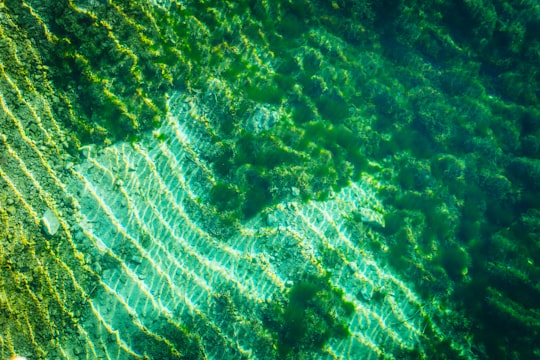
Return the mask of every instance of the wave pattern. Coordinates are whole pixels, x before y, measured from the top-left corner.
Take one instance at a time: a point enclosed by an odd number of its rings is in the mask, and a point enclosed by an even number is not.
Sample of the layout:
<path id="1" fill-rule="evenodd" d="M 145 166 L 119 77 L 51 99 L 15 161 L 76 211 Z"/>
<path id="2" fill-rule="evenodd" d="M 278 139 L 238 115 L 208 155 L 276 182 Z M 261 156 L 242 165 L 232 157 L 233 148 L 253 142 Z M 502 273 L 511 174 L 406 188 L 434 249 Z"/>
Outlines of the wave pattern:
<path id="1" fill-rule="evenodd" d="M 78 251 L 71 236 L 70 228 L 73 223 L 73 199 L 65 192 L 68 137 L 54 114 L 53 108 L 58 99 L 47 77 L 47 70 L 26 31 L 17 25 L 17 21 L 4 6 L 0 7 L 2 48 L 0 52 L 0 180 L 1 221 L 0 232 L 2 285 L 1 306 L 3 312 L 0 339 L 0 357 L 6 358 L 16 353 L 30 354 L 34 358 L 69 358 L 73 350 L 79 347 L 77 333 L 84 330 L 77 324 L 83 314 L 86 302 L 86 290 L 94 276 L 85 265 L 82 253 Z M 41 230 L 41 218 L 49 208 L 59 220 L 60 230 L 55 238 L 46 237 Z"/>
<path id="2" fill-rule="evenodd" d="M 52 85 L 32 38 L 9 11 L 0 5 L 0 107 L 0 193 L 1 279 L 0 358 L 7 358 L 15 353 L 38 359 L 251 358 L 275 358 L 275 340 L 262 319 L 269 303 L 283 299 L 286 291 L 303 274 L 330 275 L 329 280 L 355 308 L 353 316 L 347 321 L 352 335 L 344 340 L 331 339 L 321 358 L 351 358 L 374 359 L 414 347 L 423 335 L 424 318 L 430 315 L 407 285 L 374 260 L 364 245 L 367 237 L 378 236 L 370 227 L 382 225 L 382 206 L 375 196 L 376 184 L 369 177 L 348 186 L 326 202 L 285 202 L 269 208 L 243 225 L 228 230 L 207 200 L 209 189 L 216 183 L 213 173 L 201 154 L 206 152 L 211 131 L 204 120 L 203 105 L 198 100 L 177 94 L 170 100 L 168 114 L 157 136 L 148 133 L 140 142 L 114 144 L 108 147 L 82 146 L 83 160 L 79 162 L 72 150 L 73 139 L 65 124 L 77 124 L 78 115 L 71 110 L 69 92 L 59 93 Z M 8 4 L 24 11 L 50 42 L 55 38 L 36 11 L 23 1 Z M 47 237 L 41 228 L 42 217 L 49 209 L 60 222 L 59 232 Z M 67 119 L 58 120 L 57 107 L 65 107 Z M 362 214 L 363 223 L 349 221 L 352 213 Z M 109 88 L 102 91 L 107 97 L 117 99 Z M 74 57 L 87 65 L 81 53 Z M 81 7 L 78 12 L 89 16 Z"/>
<path id="3" fill-rule="evenodd" d="M 142 355 L 148 348 L 133 340 L 143 337 L 168 344 L 168 330 L 175 327 L 180 333 L 187 327 L 205 341 L 204 350 L 209 358 L 233 358 L 239 354 L 249 357 L 263 358 L 272 353 L 270 335 L 264 328 L 260 315 L 265 302 L 282 293 L 298 274 L 309 272 L 321 274 L 331 269 L 331 283 L 344 291 L 346 298 L 354 303 L 356 311 L 349 325 L 352 332 L 350 340 L 333 342 L 326 355 L 329 359 L 352 355 L 364 358 L 378 358 L 384 350 L 397 347 L 412 348 L 421 332 L 422 306 L 408 287 L 375 262 L 362 246 L 364 236 L 374 236 L 370 231 L 351 228 L 345 214 L 360 210 L 373 222 L 381 222 L 381 215 L 375 210 L 379 205 L 368 182 L 352 185 L 327 202 L 287 203 L 268 209 L 264 215 L 249 222 L 230 238 L 221 238 L 212 234 L 212 210 L 199 201 L 213 182 L 212 173 L 198 156 L 196 150 L 201 132 L 192 112 L 198 107 L 179 97 L 172 100 L 170 117 L 159 131 L 167 140 L 161 142 L 150 136 L 139 144 L 119 144 L 99 151 L 88 149 L 87 160 L 75 169 L 76 181 L 69 186 L 80 207 L 79 222 L 83 233 L 81 246 L 94 250 L 95 265 L 102 275 L 91 307 L 105 330 L 118 336 L 118 348 Z M 332 269 L 323 267 L 323 254 L 335 257 Z M 373 293 L 382 289 L 388 294 L 381 302 L 371 299 Z M 223 311 L 235 312 L 224 316 Z M 224 301 L 228 309 L 222 309 Z"/>

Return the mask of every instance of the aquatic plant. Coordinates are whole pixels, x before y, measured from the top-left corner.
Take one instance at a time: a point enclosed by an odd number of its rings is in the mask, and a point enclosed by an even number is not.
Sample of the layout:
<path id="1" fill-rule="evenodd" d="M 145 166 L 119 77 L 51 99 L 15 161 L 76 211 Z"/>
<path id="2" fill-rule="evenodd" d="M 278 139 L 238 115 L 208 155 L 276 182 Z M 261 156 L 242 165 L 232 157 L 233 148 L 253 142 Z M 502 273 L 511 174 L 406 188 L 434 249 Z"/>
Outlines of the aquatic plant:
<path id="1" fill-rule="evenodd" d="M 293 358 L 299 354 L 316 353 L 332 338 L 344 338 L 350 335 L 346 321 L 346 318 L 354 313 L 354 305 L 343 299 L 343 293 L 332 287 L 327 278 L 310 276 L 306 279 L 297 281 L 287 292 L 287 299 L 282 303 L 273 303 L 268 306 L 265 315 L 265 325 L 273 333 L 277 346 L 277 350 L 279 358 L 288 359 Z"/>

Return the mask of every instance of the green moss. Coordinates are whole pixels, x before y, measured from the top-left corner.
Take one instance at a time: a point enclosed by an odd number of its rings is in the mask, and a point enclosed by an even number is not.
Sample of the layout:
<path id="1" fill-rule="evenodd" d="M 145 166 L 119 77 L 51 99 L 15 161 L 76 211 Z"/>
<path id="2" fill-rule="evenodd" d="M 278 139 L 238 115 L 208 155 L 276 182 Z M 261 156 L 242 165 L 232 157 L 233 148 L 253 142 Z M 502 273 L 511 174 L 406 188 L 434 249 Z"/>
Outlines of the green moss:
<path id="1" fill-rule="evenodd" d="M 173 349 L 176 350 L 176 354 L 180 353 L 182 354 L 181 359 L 198 359 L 204 356 L 203 344 L 201 344 L 201 339 L 196 334 L 196 332 L 183 326 L 179 326 L 171 323 L 169 319 L 160 318 L 159 320 L 162 325 L 162 333 L 167 334 L 167 338 L 173 346 Z M 166 352 L 160 355 L 165 358 L 172 356 Z M 153 353 L 151 354 L 156 358 L 160 358 L 159 354 Z"/>
<path id="2" fill-rule="evenodd" d="M 270 192 L 270 182 L 253 168 L 249 168 L 244 177 L 242 183 L 243 188 L 242 189 L 245 195 L 245 199 L 242 205 L 242 212 L 245 218 L 248 219 L 254 216 L 264 208 L 272 203 L 272 196 Z"/>
<path id="3" fill-rule="evenodd" d="M 166 134 L 160 133 L 155 133 L 154 136 L 158 141 L 163 142 L 168 138 Z"/>
<path id="4" fill-rule="evenodd" d="M 432 234 L 440 239 L 445 239 L 451 237 L 452 231 L 453 230 L 452 223 L 449 212 L 445 210 L 438 206 L 434 206 L 431 208 L 425 208 L 424 213 L 426 220 L 426 230 Z"/>
<path id="5" fill-rule="evenodd" d="M 292 105 L 294 105 L 293 114 L 293 119 L 296 124 L 300 124 L 310 122 L 316 119 L 316 112 L 304 101 L 300 101 L 302 102 L 297 102 Z"/>
<path id="6" fill-rule="evenodd" d="M 509 202 L 498 201 L 491 199 L 487 202 L 486 214 L 487 218 L 491 223 L 496 225 L 500 227 L 506 227 L 511 225 L 517 215 L 513 207 Z"/>
<path id="7" fill-rule="evenodd" d="M 380 139 L 375 149 L 374 150 L 374 156 L 379 159 L 383 159 L 390 156 L 394 155 L 397 152 L 402 150 L 397 142 L 396 142 L 391 139 Z"/>
<path id="8" fill-rule="evenodd" d="M 399 171 L 398 179 L 400 186 L 404 189 L 408 190 L 415 189 L 415 177 L 416 173 L 414 169 L 415 168 L 407 167 L 402 167 Z"/>
<path id="9" fill-rule="evenodd" d="M 324 164 L 321 164 L 312 169 L 313 176 L 317 178 L 331 179 L 333 179 L 329 182 L 334 183 L 336 178 L 337 178 L 335 170 L 333 166 L 329 166 Z"/>
<path id="10" fill-rule="evenodd" d="M 465 189 L 464 198 L 464 202 L 461 210 L 462 216 L 466 219 L 470 221 L 480 220 L 483 216 L 485 204 L 485 195 L 478 187 L 473 184 L 469 184 Z"/>
<path id="11" fill-rule="evenodd" d="M 245 218 L 248 219 L 252 217 L 262 210 L 262 209 L 270 204 L 272 199 L 267 187 L 261 186 L 252 186 L 246 193 L 246 198 L 242 208 L 242 212 Z"/>
<path id="12" fill-rule="evenodd" d="M 350 335 L 347 324 L 341 319 L 337 317 L 336 312 L 346 317 L 351 316 L 354 312 L 354 305 L 343 300 L 343 292 L 332 287 L 327 278 L 319 277 L 310 277 L 295 284 L 288 292 L 285 304 L 279 304 L 275 303 L 268 309 L 265 324 L 272 332 L 276 341 L 279 358 L 286 359 L 293 358 L 299 354 L 313 354 L 319 352 L 330 338 L 344 338 Z"/>
<path id="13" fill-rule="evenodd" d="M 279 74 L 275 76 L 275 80 L 277 85 L 281 92 L 284 95 L 292 89 L 295 83 L 295 78 L 286 74 Z"/>
<path id="14" fill-rule="evenodd" d="M 467 243 L 476 238 L 480 236 L 480 228 L 481 230 L 480 222 L 464 218 L 462 218 L 457 233 L 460 240 Z"/>
<path id="15" fill-rule="evenodd" d="M 431 140 L 424 134 L 416 130 L 412 129 L 403 128 L 398 131 L 394 132 L 392 138 L 394 142 L 397 149 L 401 151 L 404 150 L 410 150 L 414 156 L 422 159 L 429 158 L 433 156 L 436 148 L 433 144 Z"/>
<path id="16" fill-rule="evenodd" d="M 540 193 L 540 159 L 524 158 L 514 158 L 508 167 L 508 177 L 516 184 L 520 184 L 528 191 L 536 193 Z"/>
<path id="17" fill-rule="evenodd" d="M 438 250 L 435 260 L 438 265 L 442 266 L 450 278 L 454 280 L 460 280 L 463 276 L 467 274 L 469 266 L 471 265 L 471 261 L 470 257 L 466 251 L 462 248 L 452 245 L 447 247 L 443 247 Z"/>
<path id="18" fill-rule="evenodd" d="M 230 185 L 223 183 L 218 183 L 214 185 L 210 191 L 210 200 L 211 204 L 215 206 L 219 211 L 227 211 L 236 210 L 240 206 L 241 202 L 239 191 L 234 187 Z"/>
<path id="19" fill-rule="evenodd" d="M 161 68 L 162 63 L 173 64 L 177 62 L 173 53 L 166 51 L 165 43 L 156 28 L 154 20 L 149 12 L 134 3 L 121 2 L 116 8 L 104 10 L 100 5 L 95 7 L 95 12 L 79 12 L 72 6 L 39 7 L 39 16 L 44 25 L 58 40 L 43 39 L 36 42 L 39 56 L 50 69 L 48 76 L 60 98 L 68 99 L 71 115 L 64 117 L 68 125 L 81 144 L 103 142 L 106 138 L 111 141 L 124 140 L 129 136 L 151 128 L 154 121 L 161 116 L 166 107 L 165 93 L 170 89 L 169 75 L 172 68 Z M 144 40 L 140 33 L 141 27 L 145 29 Z M 102 129 L 97 135 L 93 129 L 98 127 Z M 167 20 L 160 25 L 166 26 Z M 148 106 L 148 99 L 153 104 Z M 149 46 L 154 50 L 150 53 Z M 56 8 L 63 8 L 60 12 Z"/>
<path id="20" fill-rule="evenodd" d="M 236 143 L 236 152 L 233 160 L 236 166 L 240 166 L 244 164 L 251 164 L 266 169 L 271 169 L 282 164 L 287 164 L 291 165 L 300 163 L 301 159 L 295 154 L 282 147 L 280 143 L 275 138 L 262 135 L 260 136 L 255 136 L 249 133 L 241 137 Z"/>
<path id="21" fill-rule="evenodd" d="M 218 125 L 220 133 L 225 137 L 227 137 L 231 136 L 235 128 L 235 120 L 230 111 L 224 111 L 223 117 Z"/>
<path id="22" fill-rule="evenodd" d="M 249 65 L 246 60 L 243 59 L 238 56 L 236 59 L 234 55 L 232 55 L 233 58 L 224 71 L 224 76 L 228 79 L 232 79 L 236 77 L 247 70 Z"/>
<path id="23" fill-rule="evenodd" d="M 409 256 L 411 256 L 409 249 L 408 233 L 406 229 L 402 228 L 395 236 L 392 242 L 386 255 L 389 263 L 392 267 L 400 271 L 405 272 L 410 264 Z"/>
<path id="24" fill-rule="evenodd" d="M 283 58 L 281 63 L 278 65 L 278 69 L 279 73 L 277 73 L 283 76 L 290 76 L 294 77 L 296 74 L 300 73 L 301 69 L 297 59 L 294 57 L 287 54 L 283 54 Z"/>
<path id="25" fill-rule="evenodd" d="M 371 300 L 375 302 L 376 303 L 380 303 L 389 295 L 386 289 L 382 287 L 375 287 L 373 290 L 371 297 Z"/>
<path id="26" fill-rule="evenodd" d="M 300 19 L 293 14 L 289 13 L 284 13 L 282 17 L 281 21 L 279 21 L 277 25 L 277 29 L 284 37 L 291 38 L 295 38 L 301 35 L 306 29 L 304 21 Z"/>
<path id="27" fill-rule="evenodd" d="M 334 141 L 342 147 L 350 152 L 357 150 L 360 145 L 361 145 L 359 141 L 358 136 L 353 133 L 347 126 L 343 125 L 335 126 L 330 133 L 330 141 Z"/>
<path id="28" fill-rule="evenodd" d="M 427 193 L 423 193 L 416 191 L 406 191 L 402 194 L 394 199 L 394 205 L 399 209 L 405 209 L 413 211 L 420 211 L 425 214 L 428 212 L 432 211 L 438 207 L 441 203 L 431 194 Z"/>
<path id="29" fill-rule="evenodd" d="M 255 163 L 256 156 L 259 151 L 259 147 L 257 145 L 257 138 L 253 135 L 249 133 L 237 139 L 235 146 L 235 150 L 234 162 L 235 166 L 240 166 L 244 164 L 251 164 Z"/>
<path id="30" fill-rule="evenodd" d="M 352 302 L 344 301 L 343 300 L 342 307 L 344 312 L 346 316 L 352 316 L 356 310 L 355 306 Z M 341 335 L 349 335 L 347 334 L 338 334 L 337 338 L 338 337 L 346 337 Z M 345 326 L 345 324 L 343 324 L 344 328 L 348 330 Z M 341 298 L 344 295 L 340 295 Z"/>
<path id="31" fill-rule="evenodd" d="M 135 134 L 130 134 L 132 135 L 128 135 L 126 140 L 132 145 L 140 141 L 140 136 L 139 136 Z"/>
<path id="32" fill-rule="evenodd" d="M 285 164 L 289 166 L 301 163 L 301 160 L 297 155 L 279 146 L 279 144 L 273 143 L 269 143 L 263 150 L 259 157 L 256 160 L 255 164 L 263 166 L 267 168 L 272 169 L 280 165 Z"/>
<path id="33" fill-rule="evenodd" d="M 348 107 L 345 101 L 342 96 L 338 95 L 333 95 L 329 94 L 320 97 L 316 102 L 318 110 L 322 117 L 332 122 L 337 124 L 342 123 L 345 118 L 348 117 Z"/>
<path id="34" fill-rule="evenodd" d="M 319 73 L 323 64 L 323 58 L 321 54 L 314 50 L 310 49 L 304 55 L 302 59 L 302 63 L 303 69 L 306 73 L 306 74 L 310 76 Z"/>
<path id="35" fill-rule="evenodd" d="M 404 226 L 406 214 L 402 211 L 393 211 L 385 214 L 384 219 L 385 226 L 383 231 L 386 235 L 390 235 L 394 234 Z"/>
<path id="36" fill-rule="evenodd" d="M 216 149 L 217 154 L 215 156 L 212 161 L 214 168 L 218 175 L 222 176 L 226 176 L 230 171 L 234 170 L 233 163 L 233 151 L 229 145 L 220 143 L 216 145 Z"/>
<path id="37" fill-rule="evenodd" d="M 368 160 L 364 153 L 359 149 L 358 149 L 347 152 L 347 160 L 351 162 L 355 169 L 355 173 L 354 180 L 359 180 L 361 172 L 373 169 L 369 165 Z"/>
<path id="38" fill-rule="evenodd" d="M 306 130 L 304 138 L 308 141 L 312 141 L 312 142 L 325 144 L 327 142 L 326 137 L 331 131 L 331 126 L 327 122 L 321 121 L 314 121 L 306 124 L 305 129 Z"/>
<path id="39" fill-rule="evenodd" d="M 280 104 L 284 96 L 283 91 L 279 87 L 271 85 L 261 85 L 253 84 L 246 87 L 245 92 L 248 98 L 254 101 L 263 103 L 276 104 Z"/>

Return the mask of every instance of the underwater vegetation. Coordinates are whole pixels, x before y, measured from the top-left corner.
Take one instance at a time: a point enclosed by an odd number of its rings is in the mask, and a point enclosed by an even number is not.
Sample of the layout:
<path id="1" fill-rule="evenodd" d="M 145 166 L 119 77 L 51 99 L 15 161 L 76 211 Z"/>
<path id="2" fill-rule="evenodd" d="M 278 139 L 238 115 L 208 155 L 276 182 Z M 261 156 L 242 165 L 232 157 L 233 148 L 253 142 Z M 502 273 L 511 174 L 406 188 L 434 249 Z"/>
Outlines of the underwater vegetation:
<path id="1" fill-rule="evenodd" d="M 465 315 L 455 327 L 472 338 L 472 351 L 480 358 L 539 358 L 540 352 L 536 339 L 540 328 L 539 305 L 532 300 L 539 296 L 540 232 L 540 71 L 540 10 L 534 2 L 480 1 L 288 1 L 194 1 L 172 2 L 166 10 L 126 1 L 115 1 L 112 9 L 94 0 L 89 11 L 75 10 L 67 0 L 46 3 L 28 1 L 39 13 L 44 26 L 38 25 L 29 7 L 18 1 L 5 2 L 20 27 L 31 31 L 56 91 L 55 115 L 73 132 L 71 149 L 88 143 L 107 144 L 120 139 L 136 142 L 141 132 L 158 126 L 166 109 L 166 93 L 180 89 L 198 97 L 210 109 L 204 118 L 213 146 L 204 159 L 218 176 L 206 199 L 230 223 L 250 219 L 272 204 L 288 199 L 323 200 L 367 172 L 379 180 L 386 210 L 384 228 L 378 229 L 386 241 L 368 244 L 371 251 L 383 258 L 414 285 L 427 302 L 435 298 L 449 310 Z M 323 279 L 310 279 L 295 284 L 268 324 L 281 355 L 291 357 L 303 350 L 317 351 L 331 338 L 347 337 L 346 328 L 335 312 L 347 315 L 346 306 Z M 436 342 L 436 353 L 451 358 L 450 340 Z"/>
<path id="2" fill-rule="evenodd" d="M 166 109 L 166 92 L 172 88 L 171 74 L 172 68 L 166 69 L 158 51 L 150 51 L 149 46 L 160 47 L 161 36 L 150 16 L 138 5 L 122 1 L 114 7 L 94 1 L 91 11 L 85 11 L 70 5 L 69 1 L 59 0 L 51 4 L 31 4 L 41 16 L 44 26 L 35 26 L 31 29 L 37 50 L 47 69 L 48 78 L 55 84 L 58 99 L 54 108 L 59 118 L 65 119 L 73 133 L 71 140 L 78 146 L 90 143 L 109 144 L 114 141 L 123 140 L 157 126 Z M 21 29 L 34 22 L 32 8 L 15 2 L 9 2 L 10 12 L 16 14 Z M 140 33 L 141 28 L 145 28 L 144 37 Z M 136 18 L 137 24 L 131 19 Z"/>
<path id="3" fill-rule="evenodd" d="M 523 222 L 525 215 L 534 224 L 538 201 L 539 114 L 537 108 L 538 74 L 531 72 L 538 62 L 538 10 L 526 11 L 527 5 L 510 5 L 502 1 L 457 3 L 395 1 L 376 3 L 339 1 L 332 4 L 324 2 L 294 3 L 283 1 L 271 3 L 243 3 L 234 9 L 247 25 L 241 26 L 234 20 L 222 22 L 216 12 L 206 12 L 205 23 L 211 33 L 229 40 L 220 46 L 220 57 L 240 43 L 234 41 L 240 33 L 258 45 L 256 55 L 236 53 L 232 62 L 221 62 L 226 85 L 216 91 L 218 108 L 228 109 L 224 123 L 216 119 L 216 143 L 222 150 L 207 159 L 222 176 L 219 181 L 234 187 L 234 191 L 224 191 L 222 195 L 231 199 L 211 198 L 216 207 L 232 211 L 239 220 L 250 218 L 272 203 L 295 196 L 305 200 L 323 200 L 367 171 L 388 185 L 380 189 L 388 209 L 385 228 L 378 230 L 386 236 L 386 244 L 371 243 L 371 249 L 388 259 L 389 263 L 415 283 L 420 294 L 439 297 L 444 305 L 469 317 L 459 326 L 474 339 L 472 351 L 479 357 L 496 358 L 511 352 L 528 358 L 539 351 L 531 342 L 536 328 L 535 307 L 524 303 L 525 296 L 512 300 L 511 282 L 522 284 L 524 293 L 535 296 L 538 263 L 534 257 L 506 256 L 499 249 L 511 244 L 522 253 L 536 254 L 538 245 L 527 240 L 525 233 L 514 234 L 509 242 L 494 241 Z M 256 133 L 245 131 L 246 118 L 255 118 L 251 108 L 260 102 L 279 113 L 278 121 Z M 511 316 L 517 329 L 526 329 L 531 336 L 521 336 L 519 341 L 501 324 Z M 436 352 L 452 354 L 448 342 L 441 342 Z M 482 300 L 470 294 L 492 294 Z"/>
<path id="4" fill-rule="evenodd" d="M 284 199 L 323 200 L 367 171 L 385 184 L 380 190 L 387 209 L 385 228 L 379 229 L 387 243 L 370 243 L 370 248 L 412 281 L 427 301 L 434 296 L 450 310 L 466 315 L 466 320 L 456 320 L 456 337 L 472 336 L 472 351 L 481 358 L 500 358 L 510 353 L 529 359 L 540 351 L 532 342 L 538 329 L 537 306 L 524 299 L 536 297 L 538 278 L 538 244 L 530 240 L 538 223 L 540 124 L 538 105 L 539 74 L 534 71 L 540 61 L 538 35 L 540 15 L 532 4 L 510 4 L 504 1 L 430 2 L 298 1 L 220 3 L 211 1 L 198 3 L 199 8 L 219 10 L 190 13 L 199 18 L 212 46 L 197 41 L 196 62 L 216 66 L 197 70 L 190 84 L 214 99 L 215 116 L 208 116 L 215 129 L 214 144 L 220 149 L 206 158 L 220 176 L 209 201 L 238 221 L 252 217 L 266 207 Z M 291 325 L 274 325 L 274 334 L 287 333 L 304 315 L 299 304 L 285 306 L 281 319 L 291 316 Z M 448 341 L 435 342 L 439 356 L 454 357 Z M 276 335 L 282 353 L 293 354 L 301 345 L 290 344 Z M 271 123 L 252 110 L 261 104 L 276 115 Z M 222 84 L 207 91 L 209 74 L 221 74 Z M 521 284 L 521 295 L 513 298 L 514 284 Z M 246 49 L 242 37 L 257 45 Z M 501 325 L 510 319 L 511 331 Z"/>
<path id="5" fill-rule="evenodd" d="M 265 325 L 272 333 L 277 345 L 278 357 L 282 359 L 293 359 L 300 353 L 305 354 L 316 354 L 332 338 L 344 338 L 350 335 L 346 319 L 354 313 L 354 305 L 343 299 L 343 293 L 333 288 L 326 277 L 319 277 L 310 276 L 295 283 L 287 292 L 287 298 L 280 302 L 275 301 L 267 305 L 264 316 L 265 320 Z"/>

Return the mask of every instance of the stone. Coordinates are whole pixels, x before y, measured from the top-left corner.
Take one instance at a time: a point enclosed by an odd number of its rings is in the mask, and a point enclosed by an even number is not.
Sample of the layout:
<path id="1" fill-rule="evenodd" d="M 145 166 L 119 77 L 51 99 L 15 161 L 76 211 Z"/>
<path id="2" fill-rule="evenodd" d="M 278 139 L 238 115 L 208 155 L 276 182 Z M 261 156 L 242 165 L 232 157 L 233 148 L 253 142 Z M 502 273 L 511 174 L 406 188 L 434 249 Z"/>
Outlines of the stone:
<path id="1" fill-rule="evenodd" d="M 277 222 L 278 221 L 277 217 L 275 213 L 268 213 L 266 217 L 266 222 L 268 226 L 274 226 Z"/>
<path id="2" fill-rule="evenodd" d="M 42 225 L 44 231 L 47 235 L 52 236 L 56 234 L 60 226 L 59 220 L 58 219 L 54 213 L 49 209 L 47 209 L 42 217 L 41 221 Z"/>

